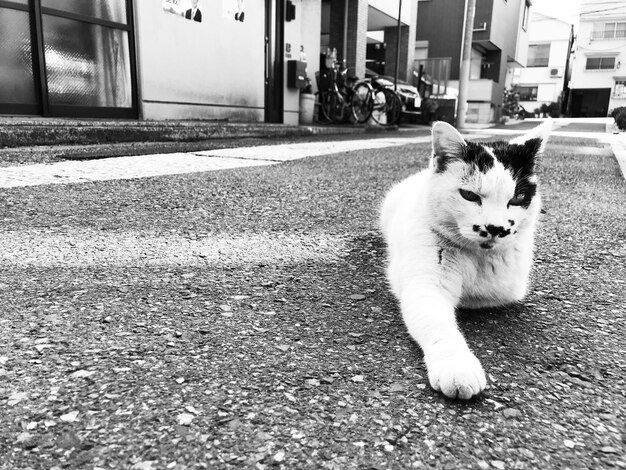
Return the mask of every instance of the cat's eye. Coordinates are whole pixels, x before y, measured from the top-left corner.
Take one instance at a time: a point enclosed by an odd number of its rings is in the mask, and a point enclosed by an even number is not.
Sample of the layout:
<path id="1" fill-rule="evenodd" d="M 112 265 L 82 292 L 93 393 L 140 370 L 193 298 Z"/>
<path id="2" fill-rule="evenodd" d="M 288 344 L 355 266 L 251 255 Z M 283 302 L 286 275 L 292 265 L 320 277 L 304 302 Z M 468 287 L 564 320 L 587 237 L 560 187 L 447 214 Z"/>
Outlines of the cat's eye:
<path id="1" fill-rule="evenodd" d="M 522 192 L 515 194 L 515 196 L 509 201 L 509 205 L 517 206 L 521 205 L 525 202 L 526 198 L 526 194 Z"/>
<path id="2" fill-rule="evenodd" d="M 481 199 L 479 195 L 473 192 L 463 189 L 459 189 L 460 194 L 465 200 L 473 202 L 477 202 L 480 203 Z"/>

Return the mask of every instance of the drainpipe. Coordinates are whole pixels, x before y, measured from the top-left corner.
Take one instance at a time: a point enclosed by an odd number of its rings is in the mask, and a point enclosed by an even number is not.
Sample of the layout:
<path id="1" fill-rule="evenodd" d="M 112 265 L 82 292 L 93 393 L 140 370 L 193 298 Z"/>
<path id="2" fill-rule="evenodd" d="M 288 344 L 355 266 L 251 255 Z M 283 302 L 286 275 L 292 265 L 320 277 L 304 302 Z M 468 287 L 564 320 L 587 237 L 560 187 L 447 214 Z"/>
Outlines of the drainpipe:
<path id="1" fill-rule="evenodd" d="M 574 40 L 574 25 L 571 25 L 571 28 L 565 67 L 564 72 L 561 109 L 561 113 L 564 115 L 568 114 L 569 110 L 569 93 L 570 93 L 568 77 L 570 72 L 570 61 Z"/>
<path id="2" fill-rule="evenodd" d="M 343 24 L 344 28 L 343 33 L 343 42 L 342 55 L 343 65 L 347 68 L 347 56 L 348 52 L 347 48 L 348 34 L 349 8 L 349 4 L 350 0 L 345 0 L 344 9 L 344 19 Z"/>

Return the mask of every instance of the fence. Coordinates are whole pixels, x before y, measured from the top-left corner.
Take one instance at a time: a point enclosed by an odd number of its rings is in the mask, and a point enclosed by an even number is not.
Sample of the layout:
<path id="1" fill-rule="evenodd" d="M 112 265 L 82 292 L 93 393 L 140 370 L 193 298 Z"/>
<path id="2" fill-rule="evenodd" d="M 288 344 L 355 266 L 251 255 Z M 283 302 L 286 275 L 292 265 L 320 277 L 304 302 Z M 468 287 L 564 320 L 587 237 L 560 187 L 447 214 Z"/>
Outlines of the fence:
<path id="1" fill-rule="evenodd" d="M 436 58 L 420 59 L 414 61 L 414 75 L 415 85 L 419 90 L 421 95 L 426 97 L 431 96 L 436 98 L 445 96 L 448 92 L 448 87 L 450 78 L 451 62 L 451 57 Z"/>

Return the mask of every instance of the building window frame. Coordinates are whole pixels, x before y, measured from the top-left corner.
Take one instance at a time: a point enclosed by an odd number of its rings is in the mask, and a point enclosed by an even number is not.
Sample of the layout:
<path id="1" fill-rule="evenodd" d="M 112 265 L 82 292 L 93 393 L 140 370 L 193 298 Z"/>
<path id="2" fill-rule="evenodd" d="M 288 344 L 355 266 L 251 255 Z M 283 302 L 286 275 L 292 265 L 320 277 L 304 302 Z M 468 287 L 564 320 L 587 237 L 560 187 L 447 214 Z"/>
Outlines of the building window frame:
<path id="1" fill-rule="evenodd" d="M 551 47 L 551 43 L 536 43 L 534 44 L 529 44 L 528 49 L 529 47 L 527 62 L 527 67 L 548 67 Z M 540 52 L 543 48 L 542 54 L 534 54 L 534 51 Z M 531 49 L 532 48 L 533 52 L 531 55 Z"/>
<path id="2" fill-rule="evenodd" d="M 601 23 L 594 23 L 594 29 L 591 34 L 591 40 L 621 40 L 626 39 L 626 21 L 608 21 Z"/>
<path id="3" fill-rule="evenodd" d="M 515 90 L 519 97 L 519 101 L 537 101 L 538 89 L 538 85 L 518 85 Z"/>
<path id="4" fill-rule="evenodd" d="M 620 99 L 626 99 L 626 77 L 620 77 L 618 78 L 614 78 L 615 82 L 615 84 L 613 88 L 613 98 Z"/>
<path id="5" fill-rule="evenodd" d="M 125 11 L 124 18 L 120 20 L 111 20 L 95 15 L 91 15 L 74 13 L 70 8 L 64 9 L 57 9 L 46 6 L 45 0 L 32 0 L 19 2 L 8 0 L 0 0 L 0 8 L 7 8 L 11 10 L 20 10 L 28 13 L 31 25 L 30 36 L 30 45 L 32 52 L 32 64 L 37 96 L 37 104 L 0 103 L 0 114 L 36 115 L 51 117 L 137 119 L 139 112 L 136 46 L 133 0 L 119 0 Z M 44 24 L 49 18 L 73 21 L 79 23 L 107 28 L 124 32 L 126 40 L 125 45 L 128 50 L 128 62 L 130 69 L 130 106 L 99 106 L 51 103 L 50 99 L 48 70 L 46 66 L 46 46 L 44 30 Z"/>
<path id="6" fill-rule="evenodd" d="M 587 56 L 585 64 L 585 71 L 598 72 L 608 71 L 612 71 L 616 70 L 617 60 L 616 56 L 608 56 Z"/>

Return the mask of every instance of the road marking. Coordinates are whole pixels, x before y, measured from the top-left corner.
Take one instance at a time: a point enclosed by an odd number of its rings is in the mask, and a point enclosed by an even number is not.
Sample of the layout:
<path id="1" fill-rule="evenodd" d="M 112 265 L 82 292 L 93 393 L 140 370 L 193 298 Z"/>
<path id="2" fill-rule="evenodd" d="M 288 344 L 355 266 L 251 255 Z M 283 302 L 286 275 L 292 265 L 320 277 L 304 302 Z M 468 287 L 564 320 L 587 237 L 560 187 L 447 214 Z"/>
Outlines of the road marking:
<path id="1" fill-rule="evenodd" d="M 242 263 L 282 263 L 291 264 L 311 260 L 326 263 L 336 262 L 346 253 L 346 240 L 338 236 L 320 233 L 314 235 L 269 233 L 265 232 L 250 234 L 206 234 L 192 240 L 177 234 L 165 234 L 146 231 L 105 232 L 90 228 L 70 229 L 63 233 L 30 229 L 0 233 L 0 264 L 5 267 L 37 267 L 41 268 L 107 266 L 147 266 L 170 265 L 192 266 L 212 264 L 227 265 L 238 265 Z"/>
<path id="2" fill-rule="evenodd" d="M 0 187 L 6 188 L 54 184 L 71 184 L 100 181 L 142 178 L 178 174 L 182 174 L 249 166 L 268 165 L 272 163 L 265 161 L 247 161 L 229 158 L 208 158 L 186 153 L 177 153 L 173 154 L 163 154 L 108 158 L 95 160 L 67 161 L 51 164 L 40 164 L 0 168 Z"/>
<path id="3" fill-rule="evenodd" d="M 131 179 L 191 173 L 274 164 L 308 157 L 343 153 L 357 150 L 374 149 L 428 142 L 431 137 L 397 137 L 393 138 L 316 142 L 236 148 L 185 153 L 165 154 L 104 158 L 105 159 L 65 161 L 51 164 L 39 164 L 0 168 L 0 187 L 7 188 L 53 184 L 75 184 L 89 182 L 125 179 Z"/>
<path id="4" fill-rule="evenodd" d="M 286 144 L 239 148 L 224 149 L 195 152 L 196 155 L 272 161 L 277 162 L 284 162 L 309 157 L 343 153 L 352 151 L 384 148 L 419 143 L 425 143 L 430 141 L 430 135 L 421 137 L 406 137 L 386 138 L 363 140 L 355 140 Z"/>
<path id="5" fill-rule="evenodd" d="M 524 130 L 518 129 L 478 129 L 474 130 L 463 130 L 462 133 L 466 133 L 474 136 L 478 138 L 484 138 L 496 136 L 504 136 L 524 134 L 530 130 L 528 129 Z M 612 135 L 606 133 L 580 132 L 552 131 L 549 136 L 560 137 L 594 139 L 604 143 L 610 143 L 612 140 Z"/>

